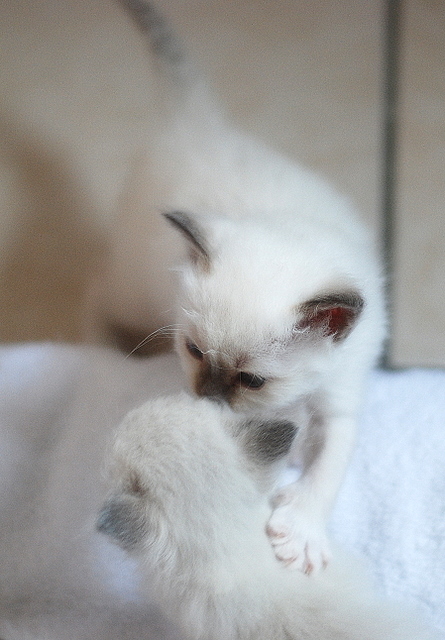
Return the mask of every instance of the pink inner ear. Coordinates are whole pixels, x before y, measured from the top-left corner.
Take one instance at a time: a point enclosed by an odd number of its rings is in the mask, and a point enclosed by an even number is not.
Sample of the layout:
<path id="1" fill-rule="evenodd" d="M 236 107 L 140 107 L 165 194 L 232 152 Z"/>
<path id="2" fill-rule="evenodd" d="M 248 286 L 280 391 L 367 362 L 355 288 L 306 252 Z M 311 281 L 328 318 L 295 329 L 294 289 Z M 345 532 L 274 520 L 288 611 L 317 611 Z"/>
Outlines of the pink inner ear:
<path id="1" fill-rule="evenodd" d="M 335 307 L 327 311 L 328 319 L 328 327 L 329 335 L 335 334 L 342 333 L 349 324 L 351 319 L 351 310 L 343 307 Z"/>
<path id="2" fill-rule="evenodd" d="M 333 336 L 338 339 L 343 336 L 343 335 L 350 325 L 355 313 L 351 308 L 339 306 L 319 310 L 315 314 L 310 314 L 303 323 L 307 327 L 314 329 L 322 329 L 325 336 Z"/>

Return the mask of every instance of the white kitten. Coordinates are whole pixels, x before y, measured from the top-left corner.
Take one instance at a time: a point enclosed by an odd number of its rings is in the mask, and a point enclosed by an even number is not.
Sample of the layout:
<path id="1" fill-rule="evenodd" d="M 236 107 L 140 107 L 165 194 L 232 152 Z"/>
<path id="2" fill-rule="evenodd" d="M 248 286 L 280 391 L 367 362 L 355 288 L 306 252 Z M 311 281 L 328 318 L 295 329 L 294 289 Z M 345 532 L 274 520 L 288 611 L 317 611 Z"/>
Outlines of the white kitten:
<path id="1" fill-rule="evenodd" d="M 289 421 L 243 417 L 205 399 L 194 399 L 183 394 L 150 401 L 127 416 L 117 433 L 110 465 L 111 492 L 99 514 L 98 527 L 136 557 L 149 586 L 167 616 L 182 628 L 186 637 L 195 640 L 370 640 L 420 640 L 434 637 L 404 614 L 377 599 L 349 559 L 347 570 L 336 556 L 326 571 L 310 580 L 300 573 L 285 571 L 273 554 L 264 531 L 270 508 L 267 498 L 281 462 L 292 442 L 295 428 Z"/>
<path id="2" fill-rule="evenodd" d="M 176 345 L 191 384 L 197 394 L 225 401 L 238 410 L 282 410 L 291 418 L 298 403 L 305 403 L 308 418 L 292 456 L 302 466 L 302 475 L 298 483 L 288 487 L 276 497 L 276 508 L 269 525 L 269 532 L 278 558 L 309 573 L 327 563 L 330 554 L 323 527 L 341 480 L 354 438 L 354 426 L 364 377 L 376 360 L 383 334 L 383 315 L 379 273 L 363 234 L 348 217 L 335 210 L 333 198 L 324 200 L 321 186 L 313 198 L 314 218 L 285 213 L 272 219 L 247 217 L 234 221 L 227 218 L 198 217 L 180 213 L 168 213 L 168 218 L 181 229 L 190 242 L 191 260 L 183 268 Z M 325 211 L 329 221 L 321 219 Z"/>
<path id="3" fill-rule="evenodd" d="M 142 3 L 130 0 L 126 3 L 135 14 L 161 65 L 160 102 L 164 107 L 163 119 L 151 123 L 149 148 L 136 162 L 116 220 L 114 249 L 102 285 L 101 313 L 114 326 L 136 329 L 145 336 L 163 325 L 176 327 L 176 346 L 195 393 L 225 401 L 238 410 L 273 411 L 280 409 L 293 418 L 296 405 L 303 403 L 309 416 L 292 458 L 302 467 L 301 479 L 276 495 L 276 507 L 269 524 L 269 534 L 277 556 L 284 562 L 309 574 L 327 564 L 330 552 L 325 533 L 325 523 L 342 478 L 354 439 L 354 427 L 365 375 L 377 359 L 384 334 L 384 317 L 380 274 L 368 234 L 356 218 L 350 204 L 316 176 L 258 144 L 226 123 L 206 91 L 190 70 L 161 21 Z M 172 230 L 162 225 L 158 210 L 188 239 L 190 260 L 182 269 L 179 314 L 173 315 L 175 288 L 168 270 L 180 261 L 181 245 Z"/>

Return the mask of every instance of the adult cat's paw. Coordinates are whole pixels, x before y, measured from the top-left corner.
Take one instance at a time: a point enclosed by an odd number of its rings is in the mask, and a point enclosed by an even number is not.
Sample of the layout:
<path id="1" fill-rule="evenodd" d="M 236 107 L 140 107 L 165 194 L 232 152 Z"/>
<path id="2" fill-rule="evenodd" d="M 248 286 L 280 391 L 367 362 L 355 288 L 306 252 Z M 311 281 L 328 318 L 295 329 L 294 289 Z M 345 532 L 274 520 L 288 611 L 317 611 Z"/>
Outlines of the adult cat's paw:
<path id="1" fill-rule="evenodd" d="M 312 518 L 303 510 L 294 504 L 290 503 L 277 506 L 272 514 L 267 526 L 267 533 L 276 556 L 283 564 L 292 569 L 299 570 L 308 575 L 316 573 L 325 568 L 331 557 L 330 546 L 323 525 Z"/>

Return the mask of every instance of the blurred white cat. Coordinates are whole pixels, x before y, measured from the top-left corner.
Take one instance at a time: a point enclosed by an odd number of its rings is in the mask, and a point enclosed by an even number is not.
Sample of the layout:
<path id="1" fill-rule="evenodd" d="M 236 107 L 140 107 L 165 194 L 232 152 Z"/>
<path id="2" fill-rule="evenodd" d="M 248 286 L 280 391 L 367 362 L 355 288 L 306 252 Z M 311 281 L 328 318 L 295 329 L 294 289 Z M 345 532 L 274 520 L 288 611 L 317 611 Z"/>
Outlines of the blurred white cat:
<path id="1" fill-rule="evenodd" d="M 99 513 L 98 529 L 108 535 L 135 558 L 161 609 L 184 633 L 181 637 L 196 640 L 252 640 L 262 638 L 270 640 L 425 640 L 434 636 L 408 615 L 375 597 L 355 562 L 336 553 L 327 570 L 310 579 L 299 572 L 289 572 L 275 559 L 265 534 L 265 526 L 270 513 L 268 496 L 298 427 L 289 421 L 247 417 L 235 413 L 206 399 L 195 399 L 183 394 L 152 400 L 128 414 L 117 433 L 109 465 L 110 494 Z"/>

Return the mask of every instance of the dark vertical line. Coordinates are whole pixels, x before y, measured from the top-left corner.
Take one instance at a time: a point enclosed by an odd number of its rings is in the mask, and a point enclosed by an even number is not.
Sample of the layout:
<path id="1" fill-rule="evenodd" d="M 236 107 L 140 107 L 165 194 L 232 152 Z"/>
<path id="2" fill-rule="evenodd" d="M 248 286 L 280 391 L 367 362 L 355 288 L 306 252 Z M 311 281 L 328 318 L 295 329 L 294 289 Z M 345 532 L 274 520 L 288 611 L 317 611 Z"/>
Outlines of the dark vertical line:
<path id="1" fill-rule="evenodd" d="M 393 307 L 395 252 L 395 236 L 397 229 L 396 218 L 397 136 L 399 61 L 400 47 L 400 24 L 401 0 L 385 0 L 384 47 L 383 128 L 382 197 L 382 249 L 386 281 L 386 296 L 389 321 L 389 336 L 386 343 L 382 361 L 382 365 L 386 368 L 391 368 L 391 352 L 393 329 L 393 323 L 392 319 Z"/>

